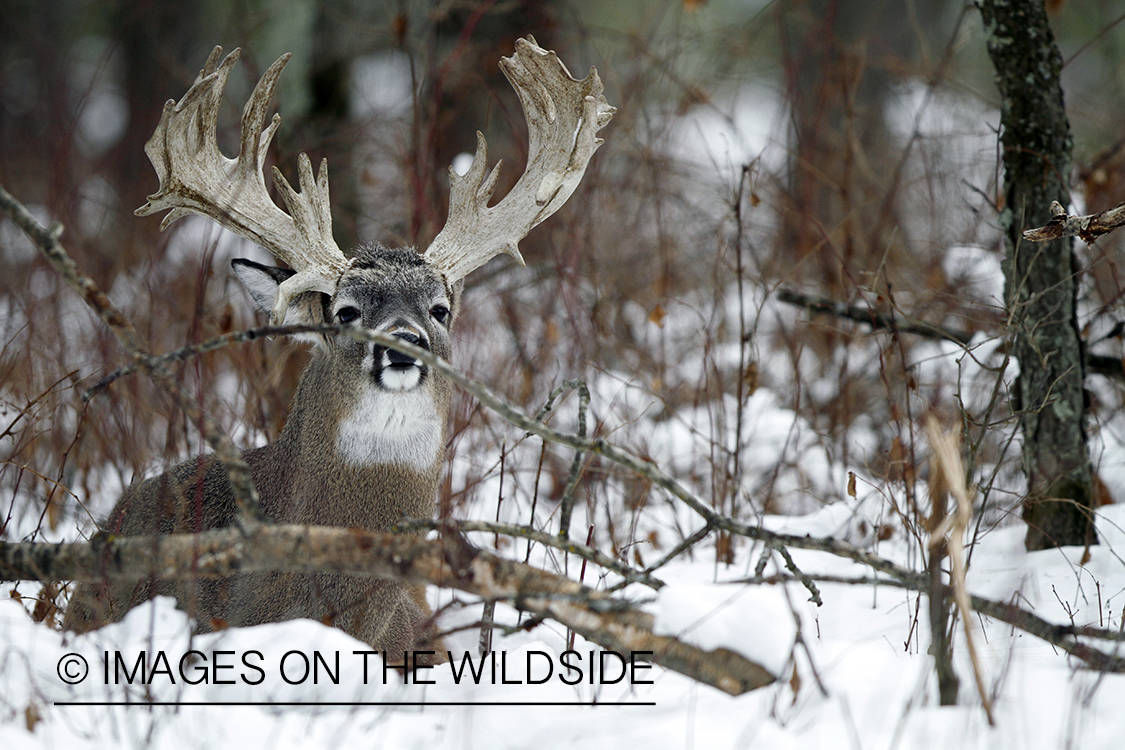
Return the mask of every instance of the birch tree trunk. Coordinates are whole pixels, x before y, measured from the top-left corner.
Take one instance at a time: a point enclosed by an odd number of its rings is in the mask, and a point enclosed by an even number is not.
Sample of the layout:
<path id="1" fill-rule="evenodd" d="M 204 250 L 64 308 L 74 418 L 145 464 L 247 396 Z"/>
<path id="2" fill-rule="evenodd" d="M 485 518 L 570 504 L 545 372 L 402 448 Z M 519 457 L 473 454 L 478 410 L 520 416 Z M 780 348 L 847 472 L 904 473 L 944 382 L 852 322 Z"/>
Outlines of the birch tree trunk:
<path id="1" fill-rule="evenodd" d="M 1072 144 L 1060 80 L 1062 61 L 1041 0 L 979 0 L 979 5 L 1000 94 L 1005 199 L 1001 216 L 1006 238 L 1005 293 L 1013 351 L 1020 365 L 1015 404 L 1023 437 L 1022 460 L 1029 487 L 1022 514 L 1028 526 L 1025 545 L 1029 550 L 1097 542 L 1092 519 L 1092 470 L 1087 443 L 1083 348 L 1076 319 L 1078 269 L 1070 237 L 1036 244 L 1021 240 L 1022 229 L 1044 225 L 1050 220 L 1050 201 L 1069 205 L 1067 184 Z"/>

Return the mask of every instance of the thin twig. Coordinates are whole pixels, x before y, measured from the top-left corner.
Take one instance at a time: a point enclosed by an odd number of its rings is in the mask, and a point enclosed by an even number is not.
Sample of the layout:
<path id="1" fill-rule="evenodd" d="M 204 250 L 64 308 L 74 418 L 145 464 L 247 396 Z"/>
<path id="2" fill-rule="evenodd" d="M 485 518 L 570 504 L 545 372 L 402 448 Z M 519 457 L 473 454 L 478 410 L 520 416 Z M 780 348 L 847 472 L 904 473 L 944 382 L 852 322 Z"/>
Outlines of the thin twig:
<path id="1" fill-rule="evenodd" d="M 261 509 L 257 492 L 250 477 L 249 468 L 229 437 L 205 411 L 195 398 L 173 375 L 165 366 L 150 354 L 131 324 L 92 280 L 81 271 L 58 240 L 64 228 L 57 222 L 46 228 L 40 225 L 22 204 L 0 186 L 0 207 L 37 247 L 48 262 L 110 329 L 133 360 L 134 364 L 147 371 L 158 385 L 168 392 L 193 423 L 198 425 L 204 437 L 227 472 L 234 499 L 239 510 L 237 524 L 246 535 L 258 525 L 270 521 Z"/>
<path id="2" fill-rule="evenodd" d="M 615 590 L 629 583 L 638 582 L 657 591 L 665 585 L 664 581 L 649 575 L 650 570 L 638 571 L 622 562 L 607 555 L 595 548 L 521 525 L 468 520 L 437 519 L 408 519 L 400 522 L 390 529 L 396 533 L 405 533 L 442 528 L 450 525 L 461 532 L 484 532 L 526 539 L 571 554 L 625 577 L 625 582 L 610 589 Z"/>
<path id="3" fill-rule="evenodd" d="M 322 325 L 296 325 L 274 326 L 267 325 L 223 334 L 195 345 L 184 347 L 153 358 L 154 362 L 164 366 L 182 361 L 235 344 L 246 343 L 273 336 L 315 332 L 325 332 Z M 145 368 L 134 362 L 117 369 L 104 377 L 84 392 L 82 399 L 85 403 L 117 380 Z"/>

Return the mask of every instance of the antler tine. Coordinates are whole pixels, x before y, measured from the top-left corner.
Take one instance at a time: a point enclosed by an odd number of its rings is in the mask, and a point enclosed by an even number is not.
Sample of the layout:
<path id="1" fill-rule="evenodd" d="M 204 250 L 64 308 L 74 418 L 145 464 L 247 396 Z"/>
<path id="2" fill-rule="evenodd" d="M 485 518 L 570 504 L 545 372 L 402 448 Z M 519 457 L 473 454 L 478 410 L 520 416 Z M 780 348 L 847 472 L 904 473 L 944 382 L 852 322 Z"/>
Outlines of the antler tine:
<path id="1" fill-rule="evenodd" d="M 486 176 L 487 144 L 480 132 L 472 165 L 464 176 L 450 170 L 450 208 L 447 223 L 425 252 L 425 260 L 443 272 L 451 283 L 461 279 L 502 251 L 524 264 L 517 244 L 532 228 L 558 210 L 577 187 L 595 150 L 603 143 L 595 134 L 610 121 L 616 109 L 607 103 L 600 78 L 593 67 L 586 79 L 575 80 L 554 52 L 542 49 L 531 36 L 517 41 L 515 55 L 501 60 L 501 69 L 518 94 L 528 124 L 529 146 L 527 169 L 509 193 L 496 206 L 488 207 L 497 180 L 500 163 Z"/>
<path id="2" fill-rule="evenodd" d="M 274 167 L 274 180 L 289 213 L 278 208 L 268 194 L 263 169 L 267 151 L 281 120 L 276 113 L 267 127 L 262 128 L 278 78 L 291 56 L 286 53 L 271 65 L 257 83 L 243 110 L 238 158 L 224 157 L 217 145 L 217 117 L 229 75 L 241 52 L 237 48 L 219 63 L 221 48 L 216 46 L 191 88 L 178 103 L 170 99 L 165 105 L 161 119 L 145 150 L 160 180 L 159 190 L 135 214 L 143 216 L 170 209 L 160 225 L 162 230 L 189 213 L 200 213 L 239 235 L 262 246 L 297 272 L 281 285 L 270 321 L 281 323 L 291 298 L 305 291 L 334 292 L 337 279 L 348 264 L 332 237 L 326 163 L 322 163 L 317 178 L 313 180 L 311 162 L 303 153 L 299 160 L 299 192 L 295 191 Z"/>

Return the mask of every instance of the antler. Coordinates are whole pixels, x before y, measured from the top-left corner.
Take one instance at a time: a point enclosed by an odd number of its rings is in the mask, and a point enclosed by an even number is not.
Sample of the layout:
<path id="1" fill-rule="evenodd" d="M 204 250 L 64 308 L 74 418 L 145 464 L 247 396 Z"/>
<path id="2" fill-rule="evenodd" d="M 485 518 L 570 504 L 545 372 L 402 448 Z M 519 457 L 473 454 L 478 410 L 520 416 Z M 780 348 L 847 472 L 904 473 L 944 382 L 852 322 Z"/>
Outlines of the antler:
<path id="1" fill-rule="evenodd" d="M 161 223 L 162 230 L 190 212 L 201 213 L 241 236 L 260 245 L 298 272 L 281 284 L 270 320 L 277 325 L 284 319 L 290 298 L 307 290 L 334 293 L 337 281 L 349 263 L 333 240 L 328 189 L 327 163 L 323 160 L 315 180 L 309 158 L 301 153 L 299 160 L 299 192 L 295 192 L 276 167 L 272 168 L 275 184 L 287 208 L 288 215 L 275 205 L 266 189 L 262 167 L 269 145 L 281 119 L 277 113 L 263 130 L 267 108 L 279 76 L 291 55 L 285 54 L 271 65 L 257 84 L 243 111 L 238 157 L 230 160 L 219 151 L 216 138 L 216 119 L 230 71 L 241 55 L 237 48 L 218 64 L 222 49 L 216 46 L 190 89 L 179 102 L 167 101 L 159 125 L 144 148 L 160 180 L 159 190 L 135 214 L 142 217 L 171 208 Z"/>
<path id="2" fill-rule="evenodd" d="M 479 132 L 476 152 L 470 169 L 463 177 L 450 169 L 450 208 L 447 222 L 425 253 L 424 259 L 444 273 L 451 283 L 461 279 L 502 251 L 510 254 L 523 266 L 517 243 L 535 226 L 558 210 L 575 190 L 594 151 L 604 142 L 595 133 L 607 124 L 617 109 L 607 104 L 596 69 L 581 81 L 574 79 L 555 53 L 539 47 L 532 36 L 517 40 L 514 56 L 500 59 L 501 68 L 519 96 L 529 128 L 529 148 L 527 169 L 509 193 L 496 206 L 488 207 L 502 162 L 498 162 L 486 178 L 487 143 Z"/>

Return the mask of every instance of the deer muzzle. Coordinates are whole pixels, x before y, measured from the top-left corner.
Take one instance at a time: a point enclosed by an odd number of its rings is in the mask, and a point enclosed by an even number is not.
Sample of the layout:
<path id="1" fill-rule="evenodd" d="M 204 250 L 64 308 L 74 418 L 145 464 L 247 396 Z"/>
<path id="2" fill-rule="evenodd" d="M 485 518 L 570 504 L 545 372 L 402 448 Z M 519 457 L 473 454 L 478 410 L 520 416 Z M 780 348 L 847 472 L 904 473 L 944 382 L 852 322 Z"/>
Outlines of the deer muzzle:
<path id="1" fill-rule="evenodd" d="M 428 369 L 422 362 L 409 355 L 388 347 L 376 346 L 374 350 L 374 369 L 373 374 L 378 385 L 387 390 L 399 392 L 412 390 L 420 386 L 427 377 Z M 430 346 L 428 338 L 424 332 L 412 326 L 397 324 L 385 329 L 386 333 L 407 343 L 429 350 Z"/>

